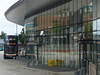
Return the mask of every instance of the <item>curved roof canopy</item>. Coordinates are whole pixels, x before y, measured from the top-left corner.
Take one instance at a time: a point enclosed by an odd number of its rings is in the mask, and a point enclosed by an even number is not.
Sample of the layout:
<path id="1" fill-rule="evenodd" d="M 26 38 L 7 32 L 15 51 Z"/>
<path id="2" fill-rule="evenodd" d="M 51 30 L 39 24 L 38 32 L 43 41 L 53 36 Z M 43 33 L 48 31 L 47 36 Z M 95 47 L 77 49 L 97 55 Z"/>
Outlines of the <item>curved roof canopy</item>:
<path id="1" fill-rule="evenodd" d="M 51 4 L 51 7 L 55 7 L 55 3 L 59 4 L 57 5 L 61 4 L 61 1 L 63 3 L 65 1 L 71 1 L 69 0 L 62 0 L 64 1 L 60 0 L 20 0 L 13 5 L 5 12 L 5 16 L 7 19 L 8 20 L 14 23 L 24 26 L 24 19 L 29 17 L 37 13 L 35 12 L 38 11 L 39 11 L 38 13 L 43 11 L 44 10 L 44 11 L 48 9 L 43 9 L 46 7 L 49 7 Z M 43 10 L 41 11 L 39 10 Z"/>

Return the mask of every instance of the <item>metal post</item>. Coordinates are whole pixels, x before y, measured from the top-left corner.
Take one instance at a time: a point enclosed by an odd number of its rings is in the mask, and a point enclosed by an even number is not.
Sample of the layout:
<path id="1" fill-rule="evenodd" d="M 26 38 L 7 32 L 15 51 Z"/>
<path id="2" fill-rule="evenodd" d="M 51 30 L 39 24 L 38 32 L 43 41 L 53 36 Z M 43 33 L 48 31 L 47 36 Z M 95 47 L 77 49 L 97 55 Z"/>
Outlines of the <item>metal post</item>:
<path id="1" fill-rule="evenodd" d="M 83 75 L 86 75 L 86 67 L 81 68 L 83 69 Z"/>
<path id="2" fill-rule="evenodd" d="M 30 67 L 30 61 L 27 61 L 27 67 Z"/>
<path id="3" fill-rule="evenodd" d="M 74 72 L 74 75 L 79 75 L 79 70 L 78 70 Z"/>
<path id="4" fill-rule="evenodd" d="M 34 66 L 34 58 L 32 62 L 31 60 L 32 66 L 33 68 Z"/>
<path id="5" fill-rule="evenodd" d="M 16 59 L 14 55 L 13 59 L 15 60 Z"/>
<path id="6" fill-rule="evenodd" d="M 36 64 L 38 65 L 39 64 L 38 59 L 38 44 L 37 47 L 37 59 Z"/>
<path id="7" fill-rule="evenodd" d="M 17 23 L 16 25 L 16 36 L 17 34 Z"/>

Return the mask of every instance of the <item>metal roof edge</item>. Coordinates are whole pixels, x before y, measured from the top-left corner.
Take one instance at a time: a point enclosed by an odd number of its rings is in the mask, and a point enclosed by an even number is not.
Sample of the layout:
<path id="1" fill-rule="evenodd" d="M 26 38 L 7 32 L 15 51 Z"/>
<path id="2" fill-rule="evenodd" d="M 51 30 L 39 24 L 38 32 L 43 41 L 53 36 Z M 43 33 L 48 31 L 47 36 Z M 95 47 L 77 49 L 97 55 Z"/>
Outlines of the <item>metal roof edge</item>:
<path id="1" fill-rule="evenodd" d="M 11 11 L 14 9 L 27 1 L 29 0 L 20 0 L 14 4 L 5 12 L 5 16 Z"/>

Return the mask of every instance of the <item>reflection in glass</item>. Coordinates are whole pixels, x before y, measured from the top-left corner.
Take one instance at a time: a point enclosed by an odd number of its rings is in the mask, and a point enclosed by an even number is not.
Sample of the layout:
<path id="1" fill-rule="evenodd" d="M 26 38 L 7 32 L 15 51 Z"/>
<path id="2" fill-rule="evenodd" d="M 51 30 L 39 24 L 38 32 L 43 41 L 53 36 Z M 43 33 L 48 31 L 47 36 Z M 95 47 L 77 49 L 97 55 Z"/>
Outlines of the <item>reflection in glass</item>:
<path id="1" fill-rule="evenodd" d="M 97 30 L 100 30 L 100 19 L 98 19 L 97 22 Z"/>

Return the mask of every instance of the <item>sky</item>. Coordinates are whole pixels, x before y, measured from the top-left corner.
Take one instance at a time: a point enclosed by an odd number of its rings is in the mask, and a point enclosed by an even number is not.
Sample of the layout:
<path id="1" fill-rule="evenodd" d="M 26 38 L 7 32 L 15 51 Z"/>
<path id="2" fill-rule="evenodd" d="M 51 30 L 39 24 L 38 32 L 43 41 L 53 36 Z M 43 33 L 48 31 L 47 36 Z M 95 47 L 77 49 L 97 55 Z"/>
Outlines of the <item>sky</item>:
<path id="1" fill-rule="evenodd" d="M 5 18 L 5 13 L 7 10 L 7 8 L 8 10 L 10 6 L 11 6 L 19 0 L 0 0 L 0 35 L 3 30 L 6 34 L 7 32 L 7 35 L 15 35 L 16 33 L 16 24 L 13 23 L 9 21 Z M 17 31 L 18 35 L 20 33 L 23 27 L 19 25 L 17 25 L 17 29 L 18 27 Z"/>

